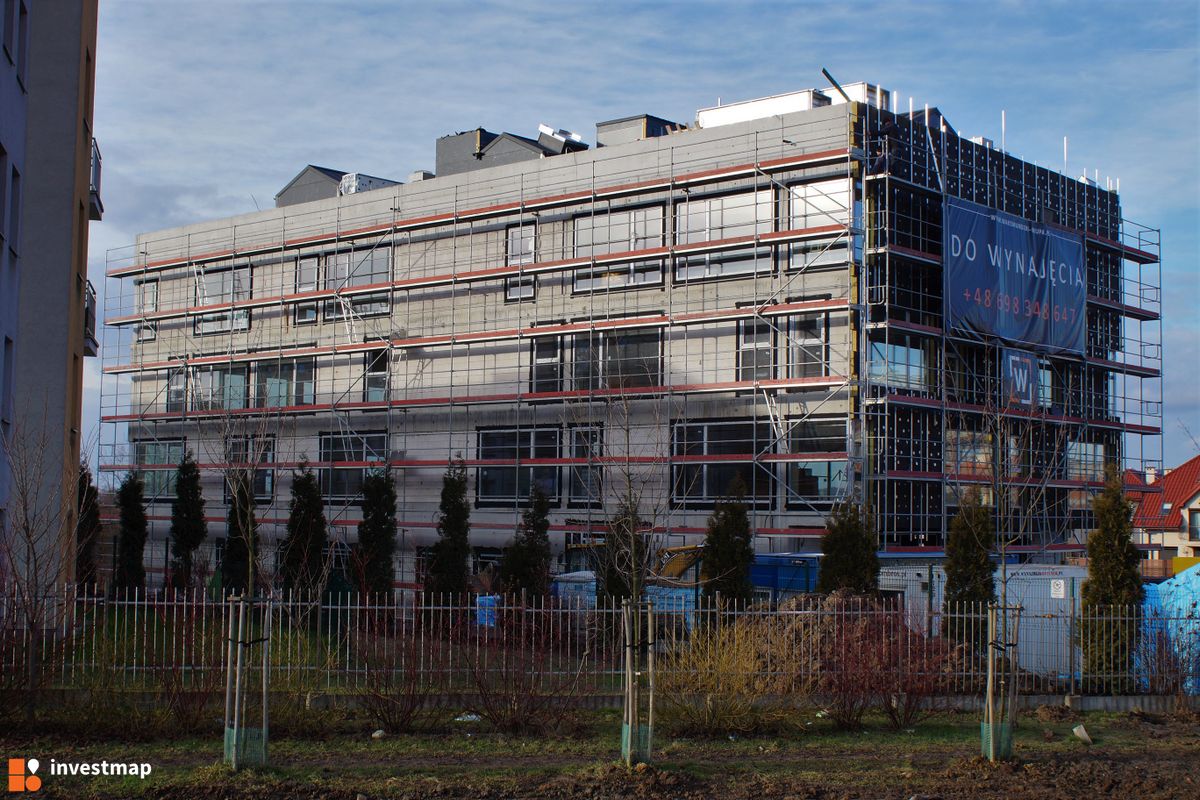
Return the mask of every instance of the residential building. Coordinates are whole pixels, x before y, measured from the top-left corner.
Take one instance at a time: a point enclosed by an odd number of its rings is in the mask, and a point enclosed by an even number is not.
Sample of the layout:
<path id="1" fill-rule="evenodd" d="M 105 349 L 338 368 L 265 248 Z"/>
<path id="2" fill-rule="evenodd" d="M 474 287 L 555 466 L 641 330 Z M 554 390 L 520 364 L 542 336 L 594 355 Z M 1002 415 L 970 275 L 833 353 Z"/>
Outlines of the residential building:
<path id="1" fill-rule="evenodd" d="M 19 279 L 22 271 L 21 253 L 22 207 L 21 197 L 26 173 L 25 135 L 28 113 L 29 10 L 25 0 L 0 4 L 0 109 L 4 110 L 0 115 L 0 535 L 6 530 L 11 475 L 7 444 L 13 433 L 16 357 L 16 345 L 18 338 Z"/>
<path id="2" fill-rule="evenodd" d="M 534 485 L 551 497 L 553 542 L 564 569 L 631 498 L 643 522 L 671 545 L 700 541 L 708 515 L 740 478 L 760 551 L 815 549 L 832 504 L 848 499 L 866 505 L 885 550 L 941 548 L 949 521 L 970 491 L 993 508 L 1013 552 L 1079 551 L 1106 464 L 1160 465 L 1161 391 L 1158 232 L 1124 221 L 1116 191 L 1027 162 L 956 132 L 937 109 L 900 113 L 885 89 L 862 83 L 703 109 L 689 126 L 645 114 L 597 124 L 595 149 L 568 132 L 542 125 L 537 139 L 476 129 L 438 140 L 434 174 L 419 170 L 407 181 L 138 236 L 135 246 L 109 254 L 101 467 L 110 485 L 130 469 L 146 475 L 154 533 L 150 564 L 163 567 L 174 466 L 191 449 L 206 472 L 215 562 L 223 545 L 224 470 L 252 466 L 267 555 L 283 533 L 291 471 L 304 461 L 319 472 L 333 526 L 343 546 L 354 542 L 358 488 L 367 470 L 388 468 L 396 478 L 402 530 L 397 582 L 415 584 L 434 531 L 442 473 L 459 456 L 468 468 L 476 568 L 496 559 L 513 534 Z M 338 171 L 308 167 L 292 184 L 331 189 Z"/>
<path id="3" fill-rule="evenodd" d="M 87 275 L 88 225 L 103 213 L 99 192 L 100 154 L 92 134 L 98 0 L 6 0 L 5 9 L 4 63 L 15 68 L 22 96 L 12 107 L 24 110 L 24 126 L 12 133 L 23 147 L 23 169 L 15 161 L 9 165 L 7 267 L 0 305 L 9 307 L 0 317 L 16 336 L 5 333 L 3 389 L 9 437 L 31 455 L 20 467 L 39 487 L 36 502 L 41 520 L 59 519 L 59 534 L 42 533 L 40 573 L 57 572 L 62 579 L 71 579 L 74 518 L 73 494 L 80 461 L 84 357 L 97 355 L 95 296 Z M 3 119 L 7 141 L 10 99 L 6 93 Z M 5 92 L 13 89 L 5 72 Z"/>
<path id="4" fill-rule="evenodd" d="M 1137 493 L 1133 523 L 1136 538 L 1139 544 L 1156 552 L 1158 559 L 1167 560 L 1178 557 L 1187 558 L 1200 557 L 1200 454 L 1175 468 L 1165 470 L 1160 477 L 1153 469 L 1143 476 L 1147 490 Z"/>

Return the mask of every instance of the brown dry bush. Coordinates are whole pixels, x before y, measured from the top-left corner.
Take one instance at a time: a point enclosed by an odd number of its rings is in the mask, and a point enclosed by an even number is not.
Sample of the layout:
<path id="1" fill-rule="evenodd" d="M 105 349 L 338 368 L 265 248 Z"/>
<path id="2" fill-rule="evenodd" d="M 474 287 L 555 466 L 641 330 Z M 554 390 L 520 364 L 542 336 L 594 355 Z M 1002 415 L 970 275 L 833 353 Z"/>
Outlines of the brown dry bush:
<path id="1" fill-rule="evenodd" d="M 787 638 L 778 634 L 782 628 L 777 617 L 750 615 L 745 617 L 708 620 L 689 634 L 680 633 L 666 639 L 667 651 L 660 659 L 656 671 L 656 697 L 659 701 L 663 720 L 669 729 L 680 735 L 713 736 L 732 734 L 764 734 L 782 729 L 793 719 L 796 702 L 804 695 L 797 691 L 799 670 L 794 669 L 787 652 L 775 647 Z"/>
<path id="2" fill-rule="evenodd" d="M 497 609 L 493 625 L 463 625 L 459 640 L 474 694 L 465 698 L 466 708 L 491 724 L 496 730 L 507 733 L 541 733 L 566 724 L 579 706 L 579 699 L 592 691 L 592 678 L 585 669 L 588 654 L 568 647 L 570 612 L 539 604 L 533 608 L 513 603 Z"/>

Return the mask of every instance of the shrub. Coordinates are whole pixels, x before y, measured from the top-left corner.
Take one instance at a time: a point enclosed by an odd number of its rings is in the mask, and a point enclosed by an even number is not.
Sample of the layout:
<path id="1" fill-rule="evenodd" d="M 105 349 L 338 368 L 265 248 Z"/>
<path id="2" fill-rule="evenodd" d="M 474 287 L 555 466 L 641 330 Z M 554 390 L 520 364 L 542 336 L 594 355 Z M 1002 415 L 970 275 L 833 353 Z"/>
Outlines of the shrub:
<path id="1" fill-rule="evenodd" d="M 497 608 L 495 626 L 482 626 L 466 633 L 461 640 L 474 696 L 467 699 L 466 707 L 487 721 L 498 731 L 517 734 L 546 732 L 563 723 L 574 711 L 579 697 L 585 693 L 584 656 L 569 657 L 564 637 L 567 626 L 556 619 L 557 609 L 545 606 L 527 607 L 517 605 Z"/>
<path id="2" fill-rule="evenodd" d="M 706 625 L 689 636 L 668 641 L 668 654 L 662 657 L 656 673 L 656 692 L 664 722 L 679 735 L 712 736 L 731 734 L 761 734 L 780 729 L 793 716 L 794 694 L 789 702 L 785 677 L 767 669 L 768 643 L 774 640 L 764 628 L 771 621 L 743 618 L 721 624 Z M 787 653 L 775 653 L 785 660 Z"/>
<path id="3" fill-rule="evenodd" d="M 857 505 L 842 503 L 834 507 L 826 523 L 826 532 L 822 540 L 823 557 L 821 561 L 817 591 L 824 593 L 846 590 L 860 594 L 872 593 L 878 590 L 879 563 L 876 551 L 876 538 L 871 532 L 869 522 Z"/>
<path id="4" fill-rule="evenodd" d="M 437 526 L 438 539 L 432 547 L 426 577 L 426 590 L 431 593 L 464 597 L 468 587 L 468 559 L 470 555 L 469 533 L 470 529 L 470 503 L 467 497 L 467 475 L 463 461 L 460 455 L 447 469 L 443 477 Z"/>

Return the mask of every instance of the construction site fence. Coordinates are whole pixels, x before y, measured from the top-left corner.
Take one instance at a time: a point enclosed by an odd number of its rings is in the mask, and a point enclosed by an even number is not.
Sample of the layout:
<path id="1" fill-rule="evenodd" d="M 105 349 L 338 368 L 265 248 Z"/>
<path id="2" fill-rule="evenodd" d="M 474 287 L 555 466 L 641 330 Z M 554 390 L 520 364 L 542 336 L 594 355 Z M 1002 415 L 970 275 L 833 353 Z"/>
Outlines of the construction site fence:
<path id="1" fill-rule="evenodd" d="M 254 662 L 266 663 L 271 690 L 351 695 L 404 681 L 440 692 L 468 691 L 482 679 L 501 685 L 515 680 L 535 691 L 569 688 L 572 695 L 619 693 L 624 664 L 620 597 L 577 603 L 550 597 L 407 593 L 326 595 L 312 601 L 297 595 L 215 599 L 205 592 L 128 590 L 104 595 L 72 588 L 38 597 L 12 589 L 0 594 L 0 688 L 35 687 L 108 691 L 210 690 L 224 684 L 238 609 L 246 603 L 251 622 L 240 646 L 254 649 Z M 800 596 L 778 604 L 736 601 L 701 594 L 688 599 L 653 603 L 654 636 L 641 635 L 654 646 L 659 677 L 751 681 L 781 693 L 817 692 L 831 681 L 857 675 L 910 691 L 956 697 L 984 690 L 988 647 L 999 647 L 1015 664 L 1019 692 L 1032 695 L 1200 694 L 1200 616 L 1196 614 L 1155 614 L 1138 607 L 1068 608 L 1060 613 L 1032 613 L 1018 606 L 1000 617 L 999 632 L 989 638 L 986 603 L 913 609 L 894 597 Z"/>

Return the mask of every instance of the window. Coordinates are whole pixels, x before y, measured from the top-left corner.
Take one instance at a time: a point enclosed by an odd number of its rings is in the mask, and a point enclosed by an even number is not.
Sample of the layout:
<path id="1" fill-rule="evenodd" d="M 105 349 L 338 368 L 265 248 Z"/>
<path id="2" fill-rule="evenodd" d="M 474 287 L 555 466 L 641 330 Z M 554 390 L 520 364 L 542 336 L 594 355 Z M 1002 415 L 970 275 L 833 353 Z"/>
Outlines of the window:
<path id="1" fill-rule="evenodd" d="M 1039 408 L 1050 409 L 1053 404 L 1053 373 L 1050 367 L 1042 365 L 1039 369 L 1039 390 L 1037 403 Z"/>
<path id="2" fill-rule="evenodd" d="M 6 227 L 7 213 L 7 188 L 6 179 L 9 174 L 8 157 L 6 150 L 0 144 L 0 242 L 4 242 L 8 236 Z"/>
<path id="3" fill-rule="evenodd" d="M 803 378 L 829 376 L 830 372 L 828 340 L 828 315 L 824 313 L 793 315 L 788 322 L 788 340 L 787 345 L 788 369 L 787 373 L 789 378 Z"/>
<path id="4" fill-rule="evenodd" d="M 230 469 L 250 469 L 253 464 L 273 465 L 275 458 L 275 440 L 273 436 L 239 436 L 226 439 L 226 461 Z M 262 467 L 253 469 L 253 488 L 255 502 L 267 504 L 273 501 L 275 470 L 269 467 Z M 232 500 L 229 481 L 224 480 L 224 501 L 227 506 Z"/>
<path id="5" fill-rule="evenodd" d="M 851 206 L 850 183 L 847 179 L 836 179 L 792 186 L 789 191 L 789 227 L 794 230 L 803 230 L 834 225 L 844 228 L 851 222 L 850 210 Z M 839 231 L 820 238 L 809 239 L 789 245 L 789 266 L 794 269 L 811 269 L 828 265 L 840 266 L 850 261 L 849 238 L 844 231 Z M 861 221 L 855 218 L 854 223 L 858 226 Z"/>
<path id="6" fill-rule="evenodd" d="M 16 57 L 15 36 L 16 26 L 14 22 L 17 0 L 4 0 L 3 18 L 0 22 L 0 28 L 3 32 L 3 46 L 9 61 L 15 63 Z"/>
<path id="7" fill-rule="evenodd" d="M 686 200 L 676 206 L 676 244 L 688 244 L 759 235 L 771 232 L 774 228 L 774 209 L 772 193 L 768 191 L 757 191 L 716 197 Z M 750 246 L 714 253 L 699 254 L 677 258 L 675 269 L 678 281 L 769 271 L 771 266 L 771 251 L 769 247 Z"/>
<path id="8" fill-rule="evenodd" d="M 556 428 L 526 428 L 522 429 L 479 429 L 478 434 L 478 458 L 483 461 L 514 462 L 477 467 L 477 500 L 482 505 L 522 505 L 527 503 L 531 489 L 536 485 L 557 505 L 559 497 L 559 470 L 557 466 L 521 464 L 532 459 L 556 459 L 560 457 L 560 430 Z"/>
<path id="9" fill-rule="evenodd" d="M 562 390 L 562 364 L 561 341 L 558 337 L 542 337 L 534 340 L 532 344 L 530 390 L 535 393 L 544 392 L 558 392 Z"/>
<path id="10" fill-rule="evenodd" d="M 28 63 L 29 33 L 29 14 L 24 2 L 18 0 L 18 8 L 16 38 L 16 48 L 15 52 L 10 51 L 14 58 L 18 79 L 24 88 L 26 85 L 25 74 Z"/>
<path id="11" fill-rule="evenodd" d="M 274 408 L 315 404 L 315 362 L 309 359 L 303 360 L 272 362 L 261 362 L 256 365 L 256 406 Z"/>
<path id="12" fill-rule="evenodd" d="M 789 507 L 801 506 L 816 503 L 830 503 L 844 496 L 847 484 L 848 463 L 844 461 L 808 461 L 789 463 L 788 468 L 788 482 L 787 487 Z"/>
<path id="13" fill-rule="evenodd" d="M 976 431 L 946 430 L 945 467 L 946 472 L 953 475 L 986 477 L 992 475 L 993 449 L 993 440 L 991 434 Z"/>
<path id="14" fill-rule="evenodd" d="M 1100 443 L 1068 441 L 1066 449 L 1068 479 L 1091 481 L 1100 481 L 1104 480 L 1105 454 L 1105 445 Z"/>
<path id="15" fill-rule="evenodd" d="M 794 231 L 829 226 L 846 226 L 850 220 L 850 184 L 848 179 L 843 178 L 802 184 L 790 187 L 790 226 Z"/>
<path id="16" fill-rule="evenodd" d="M 1188 533 L 1190 540 L 1195 541 L 1200 540 L 1200 510 L 1190 510 L 1189 515 Z"/>
<path id="17" fill-rule="evenodd" d="M 295 293 L 316 292 L 319 287 L 319 259 L 315 256 L 298 258 L 296 265 Z M 296 304 L 294 311 L 296 324 L 310 324 L 317 321 L 317 302 Z"/>
<path id="18" fill-rule="evenodd" d="M 507 228 L 506 240 L 506 266 L 521 266 L 535 262 L 536 224 L 528 223 Z M 534 299 L 536 292 L 536 276 L 519 275 L 506 278 L 505 285 L 506 300 Z"/>
<path id="19" fill-rule="evenodd" d="M 574 389 L 603 389 L 659 386 L 661 381 L 660 335 L 658 331 L 646 332 L 617 331 L 608 333 L 593 332 L 574 336 L 572 374 Z"/>
<path id="20" fill-rule="evenodd" d="M 389 283 L 391 279 L 390 262 L 390 248 L 378 247 L 372 249 L 325 255 L 325 289 L 332 290 Z M 315 264 L 302 267 L 307 270 L 315 270 Z"/>
<path id="21" fill-rule="evenodd" d="M 179 368 L 169 373 L 166 390 L 166 412 L 181 412 L 186 409 L 187 397 L 187 368 Z"/>
<path id="22" fill-rule="evenodd" d="M 723 421 L 703 423 L 682 423 L 674 425 L 673 455 L 689 459 L 673 467 L 674 499 L 688 507 L 710 506 L 731 493 L 736 479 L 740 478 L 745 487 L 746 502 L 755 507 L 771 506 L 772 471 L 769 465 L 755 463 L 764 450 L 772 449 L 773 439 L 770 424 L 766 422 Z M 704 463 L 705 457 L 740 456 L 737 460 L 719 460 L 715 463 Z"/>
<path id="23" fill-rule="evenodd" d="M 212 272 L 206 272 L 197 276 L 196 285 L 196 305 L 205 306 L 226 304 L 249 300 L 251 296 L 251 274 L 248 266 Z M 250 327 L 250 309 L 232 309 L 227 311 L 199 316 L 195 322 L 195 334 L 200 335 L 245 330 Z"/>
<path id="24" fill-rule="evenodd" d="M 164 439 L 163 440 L 141 441 L 134 442 L 135 463 L 141 467 L 140 476 L 144 485 L 144 494 L 148 501 L 165 500 L 174 495 L 177 469 L 184 456 L 184 439 Z"/>
<path id="25" fill-rule="evenodd" d="M 14 165 L 10 173 L 8 229 L 8 245 L 11 251 L 19 253 L 20 247 L 21 197 L 21 175 Z"/>
<path id="26" fill-rule="evenodd" d="M 363 402 L 384 402 L 388 400 L 388 390 L 390 357 L 387 349 L 368 352 L 364 355 L 365 368 L 363 394 Z"/>
<path id="27" fill-rule="evenodd" d="M 350 288 L 391 283 L 391 249 L 387 248 L 375 248 L 371 250 L 329 254 L 324 257 L 325 276 L 324 289 L 338 291 Z M 324 316 L 326 320 L 338 320 L 348 316 L 366 317 L 390 314 L 391 304 L 390 291 L 376 293 L 345 297 L 339 296 L 324 302 Z"/>
<path id="28" fill-rule="evenodd" d="M 147 279 L 137 284 L 137 305 L 138 313 L 142 315 L 152 314 L 158 311 L 158 293 L 159 283 L 157 279 Z M 137 341 L 151 341 L 155 339 L 157 334 L 157 321 L 144 321 L 139 323 L 135 330 L 135 337 Z"/>
<path id="29" fill-rule="evenodd" d="M 192 410 L 220 410 L 247 408 L 248 394 L 248 368 L 244 366 L 198 368 L 193 375 L 192 396 Z"/>
<path id="30" fill-rule="evenodd" d="M 15 348 L 14 341 L 6 336 L 3 341 L 3 348 L 0 355 L 3 359 L 0 363 L 0 422 L 6 426 L 11 423 L 13 416 L 13 396 L 15 361 Z"/>
<path id="31" fill-rule="evenodd" d="M 752 319 L 739 322 L 738 341 L 738 381 L 751 381 L 768 380 L 774 377 L 774 348 L 773 344 L 774 330 L 769 322 L 759 319 Z"/>
<path id="32" fill-rule="evenodd" d="M 792 422 L 789 427 L 790 452 L 799 454 L 816 453 L 837 453 L 846 452 L 847 448 L 846 422 L 844 418 L 816 418 L 796 421 Z"/>
<path id="33" fill-rule="evenodd" d="M 664 240 L 664 210 L 662 206 L 651 207 L 580 216 L 574 219 L 574 256 L 579 258 L 663 247 Z M 662 258 L 644 261 L 578 268 L 574 277 L 574 290 L 578 292 L 662 284 Z"/>
<path id="34" fill-rule="evenodd" d="M 574 464 L 569 468 L 568 491 L 568 502 L 571 507 L 599 507 L 602 502 L 602 467 L 594 461 L 602 456 L 603 432 L 601 426 L 571 427 L 568 432 L 571 459 L 586 459 L 587 463 Z"/>
<path id="35" fill-rule="evenodd" d="M 356 432 L 349 431 L 324 432 L 319 435 L 320 461 L 325 465 L 319 471 L 322 493 L 328 498 L 356 497 L 360 493 L 363 480 L 369 469 L 386 466 L 388 442 L 388 434 L 383 431 Z"/>
<path id="36" fill-rule="evenodd" d="M 933 362 L 932 343 L 915 336 L 893 334 L 896 341 L 887 343 L 871 341 L 869 373 L 871 380 L 894 387 L 927 391 L 935 386 L 934 374 L 936 366 Z"/>

